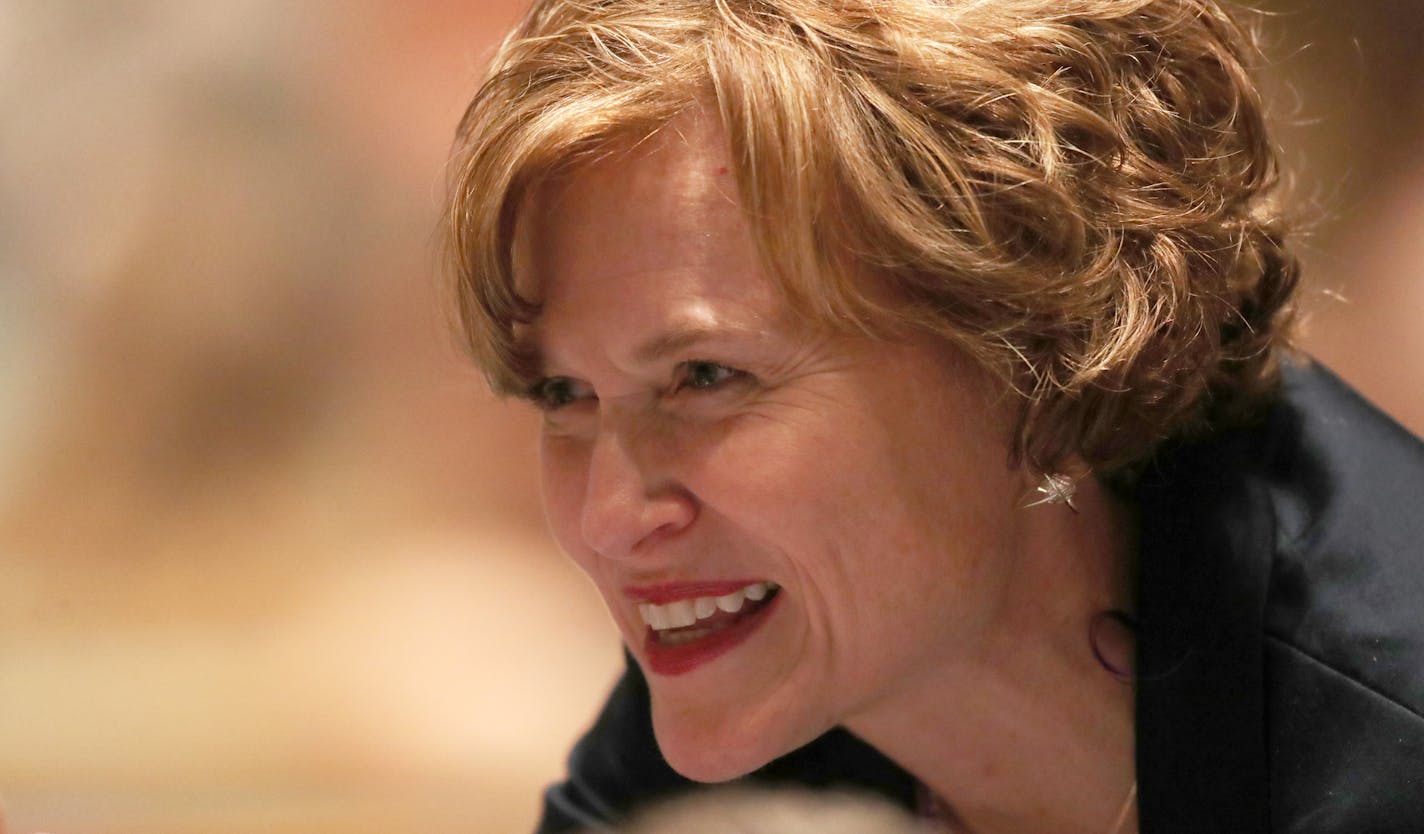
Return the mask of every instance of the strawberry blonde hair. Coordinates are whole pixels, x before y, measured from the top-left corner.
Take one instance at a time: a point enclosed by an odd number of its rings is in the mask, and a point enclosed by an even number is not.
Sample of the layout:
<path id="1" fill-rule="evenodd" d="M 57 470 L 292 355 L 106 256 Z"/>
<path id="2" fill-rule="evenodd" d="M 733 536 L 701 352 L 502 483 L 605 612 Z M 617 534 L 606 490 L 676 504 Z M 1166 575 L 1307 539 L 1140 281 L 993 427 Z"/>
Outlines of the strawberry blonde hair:
<path id="1" fill-rule="evenodd" d="M 1283 244 L 1284 224 L 1269 199 L 1278 168 L 1248 66 L 1258 57 L 1251 33 L 1214 0 L 539 0 L 505 41 L 458 128 L 447 225 L 461 322 L 476 360 L 500 392 L 521 391 L 531 380 L 513 328 L 538 316 L 538 304 L 515 292 L 510 253 L 516 212 L 539 181 L 624 142 L 645 138 L 691 108 L 704 107 L 721 117 L 745 214 L 768 274 L 805 315 L 890 338 L 907 326 L 936 333 L 1007 384 L 1019 403 L 1010 461 L 1053 472 L 1072 455 L 1103 473 L 1143 460 L 1161 440 L 1240 409 L 1271 389 L 1292 316 L 1299 264 Z"/>

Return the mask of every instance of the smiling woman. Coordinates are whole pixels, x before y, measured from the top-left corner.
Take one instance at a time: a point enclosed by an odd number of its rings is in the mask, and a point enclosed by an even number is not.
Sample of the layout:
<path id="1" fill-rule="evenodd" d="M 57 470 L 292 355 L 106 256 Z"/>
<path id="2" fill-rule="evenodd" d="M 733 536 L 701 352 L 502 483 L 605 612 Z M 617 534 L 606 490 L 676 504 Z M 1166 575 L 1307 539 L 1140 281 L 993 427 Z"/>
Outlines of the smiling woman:
<path id="1" fill-rule="evenodd" d="M 736 778 L 872 788 L 961 832 L 1289 831 L 1306 818 L 1381 830 L 1424 809 L 1424 789 L 1404 765 L 1424 755 L 1424 622 L 1403 602 L 1424 588 L 1417 547 L 1424 530 L 1399 502 L 1424 485 L 1424 448 L 1320 368 L 1285 354 L 1298 269 L 1269 198 L 1276 168 L 1246 68 L 1251 39 L 1224 9 L 1206 0 L 903 2 L 776 0 L 546 0 L 507 41 L 461 126 L 450 217 L 462 313 L 474 354 L 498 389 L 526 397 L 543 412 L 542 485 L 557 542 L 597 585 L 634 662 L 547 801 L 543 832 L 610 824 L 657 796 Z M 1340 717 L 1371 732 L 1318 732 Z"/>
<path id="2" fill-rule="evenodd" d="M 730 164 L 717 120 L 695 109 L 635 148 L 606 156 L 546 186 L 518 218 L 513 265 L 523 295 L 539 299 L 540 315 L 519 329 L 523 353 L 536 358 L 541 376 L 529 389 L 546 413 L 542 452 L 545 501 L 557 540 L 596 582 L 635 657 L 654 675 L 652 717 L 662 754 L 682 774 L 711 782 L 739 776 L 839 725 L 879 727 L 912 698 L 932 703 L 966 686 L 987 692 L 1010 667 L 978 668 L 995 622 L 1007 616 L 1050 634 L 1060 621 L 1127 604 L 1126 590 L 1105 581 L 1125 543 L 1117 540 L 1116 511 L 1096 486 L 1085 482 L 1079 501 L 1091 514 L 1083 519 L 1019 511 L 1025 475 L 1003 464 L 1012 422 L 1006 392 L 940 340 L 910 332 L 894 340 L 838 331 L 795 313 L 766 277 L 725 170 Z M 1068 677 L 1084 670 L 1108 710 L 1085 722 L 1098 751 L 1116 750 L 1119 797 L 1131 780 L 1128 693 L 1088 664 L 1037 656 L 1032 664 Z M 1063 579 L 1063 592 L 1049 602 L 1021 594 L 1013 575 Z M 1067 550 L 1093 575 L 1092 593 L 1054 567 Z M 764 598 L 723 619 L 706 608 L 735 607 L 742 595 Z M 710 616 L 705 634 L 688 640 L 699 606 Z M 926 586 L 910 579 L 927 574 L 944 580 Z M 1037 653 L 1049 641 L 1023 641 Z"/>

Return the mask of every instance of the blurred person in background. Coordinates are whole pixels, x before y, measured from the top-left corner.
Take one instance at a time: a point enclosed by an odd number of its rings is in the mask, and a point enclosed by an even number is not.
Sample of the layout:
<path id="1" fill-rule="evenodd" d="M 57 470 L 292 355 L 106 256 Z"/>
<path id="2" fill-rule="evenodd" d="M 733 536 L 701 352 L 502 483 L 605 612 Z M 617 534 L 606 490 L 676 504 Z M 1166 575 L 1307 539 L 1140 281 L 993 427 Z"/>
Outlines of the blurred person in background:
<path id="1" fill-rule="evenodd" d="M 508 38 L 460 127 L 449 221 L 463 318 L 474 355 L 498 390 L 527 398 L 543 412 L 543 496 L 556 539 L 601 591 L 633 662 L 545 802 L 544 833 L 611 825 L 649 801 L 727 779 L 870 789 L 957 832 L 1402 831 L 1424 817 L 1424 618 L 1415 602 L 1424 591 L 1423 444 L 1290 344 L 1299 270 L 1274 193 L 1276 162 L 1249 67 L 1257 58 L 1251 33 L 1223 6 L 1207 0 L 904 2 L 544 0 Z"/>

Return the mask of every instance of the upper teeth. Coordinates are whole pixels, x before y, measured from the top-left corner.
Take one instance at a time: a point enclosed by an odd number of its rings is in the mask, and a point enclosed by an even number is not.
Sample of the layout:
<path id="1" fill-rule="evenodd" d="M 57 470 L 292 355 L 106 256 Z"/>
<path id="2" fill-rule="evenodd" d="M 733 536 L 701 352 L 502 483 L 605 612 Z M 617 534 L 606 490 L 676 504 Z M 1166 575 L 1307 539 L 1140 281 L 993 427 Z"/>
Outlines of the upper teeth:
<path id="1" fill-rule="evenodd" d="M 777 587 L 774 583 L 756 582 L 722 596 L 707 596 L 680 600 L 664 604 L 643 603 L 639 605 L 640 614 L 647 625 L 656 630 L 690 627 L 701 619 L 709 618 L 719 611 L 734 613 L 742 608 L 746 600 L 758 601 L 764 599 L 769 592 Z"/>

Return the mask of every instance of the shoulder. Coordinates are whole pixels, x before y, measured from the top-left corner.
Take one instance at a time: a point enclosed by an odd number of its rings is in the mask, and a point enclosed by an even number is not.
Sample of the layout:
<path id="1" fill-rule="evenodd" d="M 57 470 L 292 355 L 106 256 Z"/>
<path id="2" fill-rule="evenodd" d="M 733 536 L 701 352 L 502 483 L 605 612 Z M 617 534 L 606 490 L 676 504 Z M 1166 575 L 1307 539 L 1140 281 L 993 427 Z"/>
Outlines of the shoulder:
<path id="1" fill-rule="evenodd" d="M 1326 370 L 1317 366 L 1289 369 L 1280 400 L 1263 427 L 1256 476 L 1276 519 L 1263 626 L 1273 815 L 1311 821 L 1303 830 L 1334 831 L 1337 823 L 1363 830 L 1408 818 L 1424 820 L 1424 444 Z"/>
<path id="2" fill-rule="evenodd" d="M 1394 698 L 1417 713 L 1424 714 L 1424 444 L 1322 368 L 1313 368 L 1288 375 L 1282 403 L 1273 413 L 1266 432 L 1269 440 L 1259 475 L 1276 521 L 1265 630 L 1270 641 L 1290 646 Z"/>
<path id="3" fill-rule="evenodd" d="M 1164 447 L 1145 473 L 1135 492 L 1141 516 L 1137 714 L 1140 806 L 1147 829 L 1317 832 L 1395 830 L 1402 819 L 1424 819 L 1424 582 L 1424 445 L 1321 366 L 1303 364 L 1286 368 L 1279 394 L 1255 424 Z"/>

